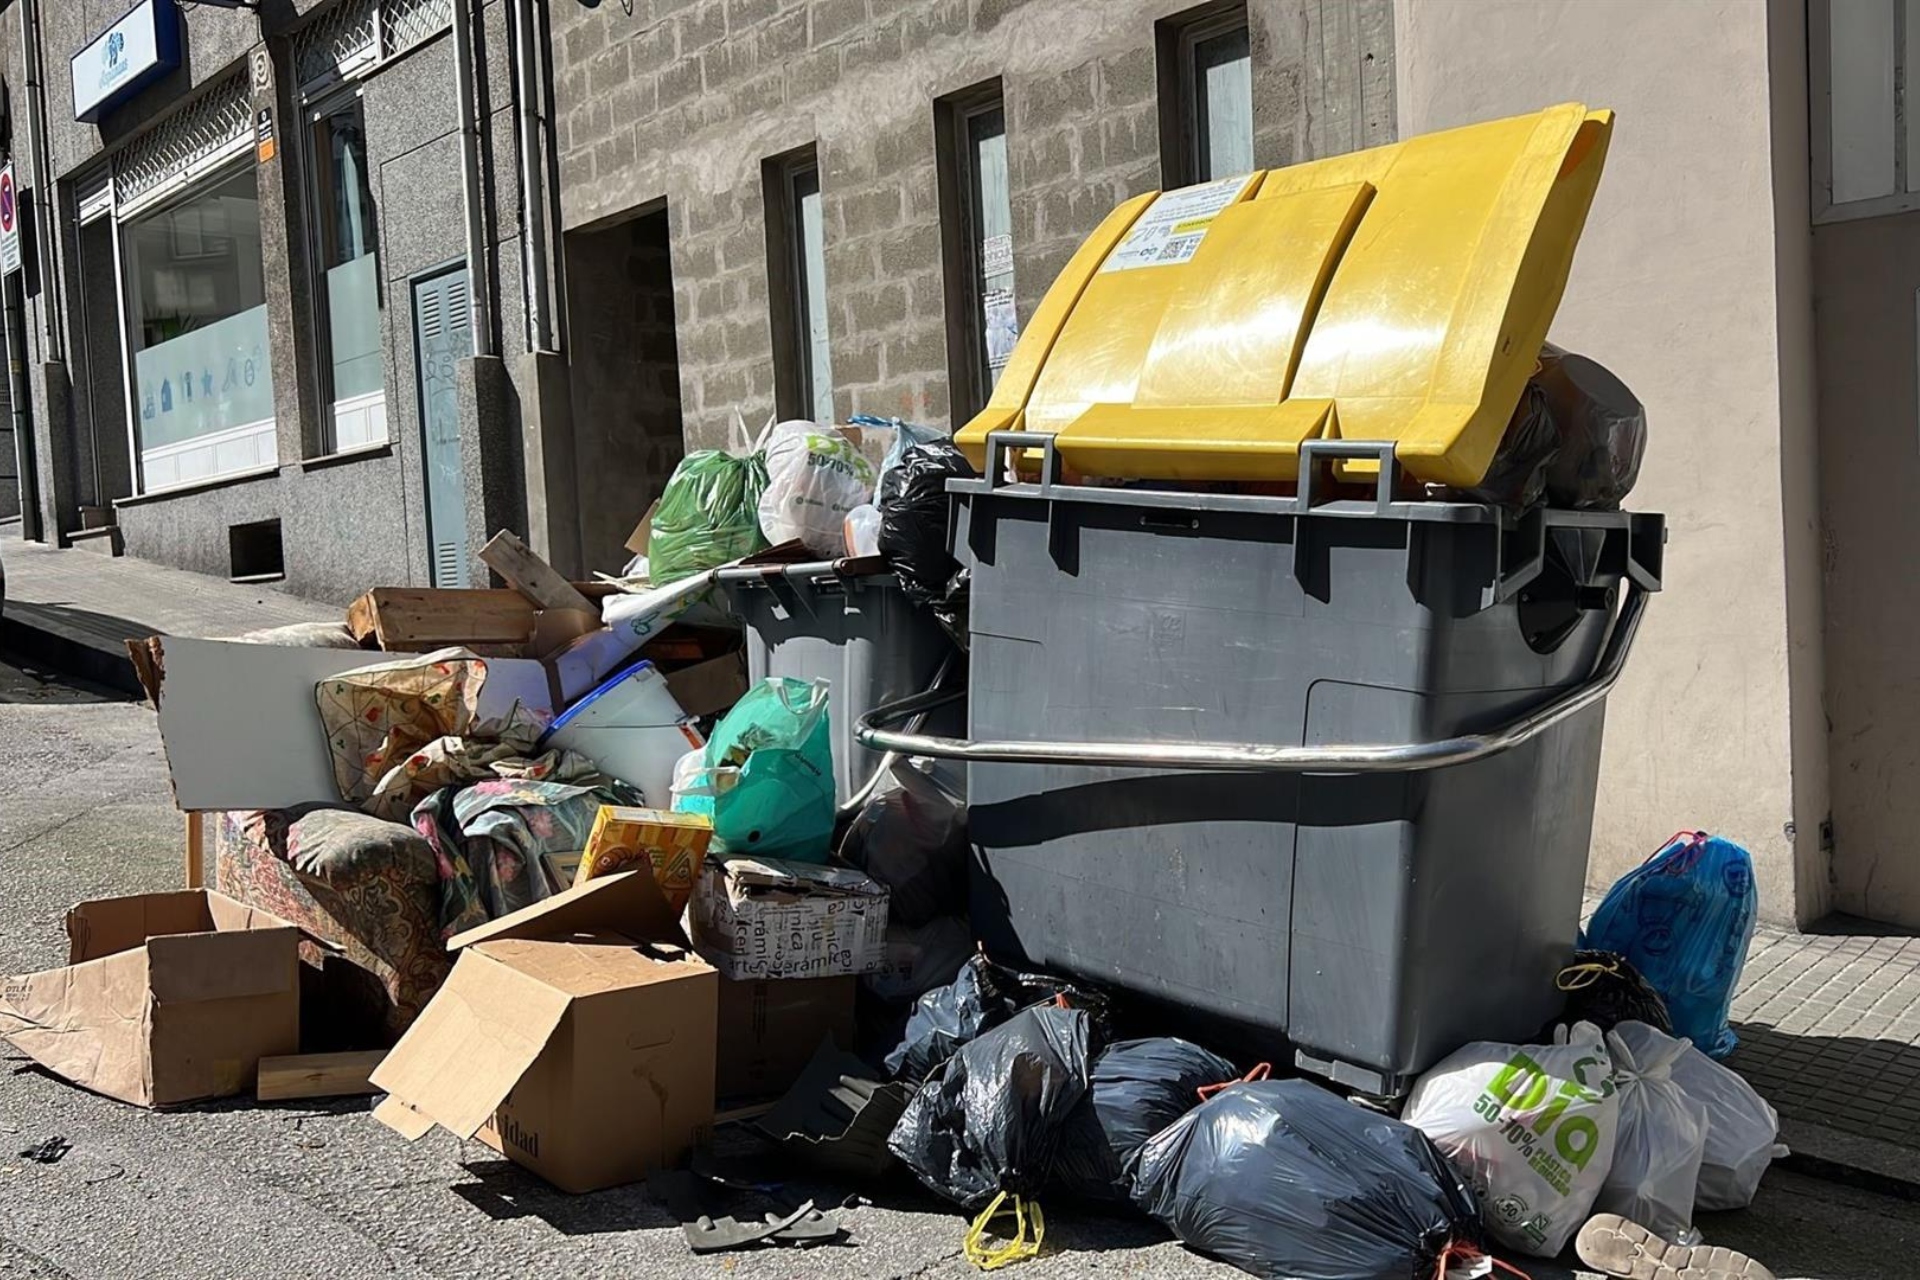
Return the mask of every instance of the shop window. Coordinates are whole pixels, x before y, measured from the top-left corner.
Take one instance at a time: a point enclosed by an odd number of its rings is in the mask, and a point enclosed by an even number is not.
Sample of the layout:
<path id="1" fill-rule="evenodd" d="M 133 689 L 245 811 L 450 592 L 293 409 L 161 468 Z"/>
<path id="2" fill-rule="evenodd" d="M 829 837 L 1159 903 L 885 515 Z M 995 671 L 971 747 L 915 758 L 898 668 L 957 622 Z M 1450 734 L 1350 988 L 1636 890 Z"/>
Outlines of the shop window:
<path id="1" fill-rule="evenodd" d="M 960 425 L 984 408 L 1019 335 L 1014 303 L 1011 222 L 1005 116 L 997 82 L 936 103 L 948 308 L 949 372 L 954 425 Z"/>
<path id="2" fill-rule="evenodd" d="M 823 215 L 818 169 L 812 146 L 790 156 L 767 162 L 764 167 L 771 294 L 776 299 L 789 299 L 784 316 L 776 311 L 774 326 L 777 407 L 782 416 L 831 422 L 834 417 L 829 328 L 827 321 Z"/>
<path id="3" fill-rule="evenodd" d="M 276 460 L 272 371 L 266 313 L 258 189 L 252 163 L 196 188 L 181 198 L 123 224 L 123 251 L 134 381 L 134 401 L 144 489 L 149 491 L 273 465 Z"/>
<path id="4" fill-rule="evenodd" d="M 388 439 L 381 330 L 380 284 L 377 266 L 377 226 L 361 100 L 358 93 L 311 113 L 312 211 L 320 278 L 317 302 L 326 322 L 317 328 L 326 343 L 319 362 L 324 383 L 322 402 L 332 404 L 328 453 L 382 443 Z"/>
<path id="5" fill-rule="evenodd" d="M 1157 24 L 1163 148 L 1163 178 L 1167 187 L 1181 186 L 1250 172 L 1254 167 L 1250 37 L 1245 2 L 1209 4 Z"/>

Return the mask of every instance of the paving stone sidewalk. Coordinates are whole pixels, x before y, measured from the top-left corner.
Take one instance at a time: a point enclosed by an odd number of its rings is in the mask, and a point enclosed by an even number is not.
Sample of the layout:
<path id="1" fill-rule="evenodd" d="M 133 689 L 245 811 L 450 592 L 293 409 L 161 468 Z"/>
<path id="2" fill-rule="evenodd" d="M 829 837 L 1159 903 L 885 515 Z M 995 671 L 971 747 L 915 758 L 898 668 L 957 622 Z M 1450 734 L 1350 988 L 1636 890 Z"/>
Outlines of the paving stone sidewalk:
<path id="1" fill-rule="evenodd" d="M 130 557 L 111 557 L 86 550 L 54 548 L 20 539 L 17 524 L 0 529 L 0 569 L 5 575 L 5 602 L 0 608 L 0 640 L 18 653 L 137 695 L 139 687 L 125 653 L 124 641 L 159 634 L 203 637 L 236 635 L 249 631 L 298 623 L 342 620 L 345 608 L 319 604 L 256 584 L 239 584 Z"/>
<path id="2" fill-rule="evenodd" d="M 1732 1020 L 1742 1042 L 1727 1064 L 1741 1072 L 1784 1117 L 1897 1147 L 1920 1149 L 1920 988 L 1920 937 L 1892 935 L 1866 923 L 1834 922 L 1831 932 L 1795 933 L 1765 928 L 1756 931 L 1733 1007 Z"/>

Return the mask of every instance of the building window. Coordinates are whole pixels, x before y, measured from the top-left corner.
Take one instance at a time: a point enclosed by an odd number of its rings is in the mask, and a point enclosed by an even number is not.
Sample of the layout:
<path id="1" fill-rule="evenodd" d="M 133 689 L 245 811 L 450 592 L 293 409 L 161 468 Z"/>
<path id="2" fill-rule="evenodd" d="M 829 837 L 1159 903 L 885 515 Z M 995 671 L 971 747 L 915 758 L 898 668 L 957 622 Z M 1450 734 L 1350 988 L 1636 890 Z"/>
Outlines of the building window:
<path id="1" fill-rule="evenodd" d="M 331 435 L 325 443 L 329 452 L 381 443 L 387 439 L 376 218 L 361 101 L 357 91 L 345 99 L 311 112 L 312 217 L 321 286 L 316 298 L 325 322 L 318 329 L 326 341 L 319 361 L 324 382 L 321 403 L 331 403 Z"/>
<path id="2" fill-rule="evenodd" d="M 834 418 L 829 326 L 827 319 L 823 216 L 818 169 L 812 147 L 766 164 L 763 175 L 766 191 L 771 296 L 790 300 L 784 318 L 776 312 L 774 331 L 777 409 L 782 416 L 830 423 Z"/>
<path id="3" fill-rule="evenodd" d="M 1157 23 L 1163 152 L 1163 181 L 1170 188 L 1251 172 L 1254 167 L 1250 36 L 1244 0 L 1211 4 Z"/>
<path id="4" fill-rule="evenodd" d="M 254 165 L 249 164 L 123 226 L 123 251 L 134 381 L 134 401 L 144 489 L 154 490 L 271 465 L 276 461 L 272 372 L 266 315 L 258 189 Z"/>
<path id="5" fill-rule="evenodd" d="M 1904 98 L 1911 73 L 1920 68 L 1920 0 L 1815 0 L 1810 10 L 1809 51 L 1814 220 L 1827 221 L 1885 214 L 1920 208 L 1920 128 L 1911 123 Z"/>
<path id="6" fill-rule="evenodd" d="M 984 408 L 1020 334 L 1015 308 L 1005 117 L 998 83 L 942 100 L 936 107 L 942 214 L 946 245 L 950 384 L 955 426 Z"/>

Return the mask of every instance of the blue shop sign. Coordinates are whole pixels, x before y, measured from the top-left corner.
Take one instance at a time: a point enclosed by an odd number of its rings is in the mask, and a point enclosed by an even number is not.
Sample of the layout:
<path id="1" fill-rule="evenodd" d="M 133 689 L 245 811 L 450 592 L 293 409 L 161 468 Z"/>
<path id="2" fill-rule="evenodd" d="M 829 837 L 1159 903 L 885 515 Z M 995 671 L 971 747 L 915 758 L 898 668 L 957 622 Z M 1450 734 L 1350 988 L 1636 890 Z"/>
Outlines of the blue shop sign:
<path id="1" fill-rule="evenodd" d="M 181 64 L 180 16 L 174 0 L 144 0 L 70 60 L 76 120 L 96 124 L 106 113 Z"/>

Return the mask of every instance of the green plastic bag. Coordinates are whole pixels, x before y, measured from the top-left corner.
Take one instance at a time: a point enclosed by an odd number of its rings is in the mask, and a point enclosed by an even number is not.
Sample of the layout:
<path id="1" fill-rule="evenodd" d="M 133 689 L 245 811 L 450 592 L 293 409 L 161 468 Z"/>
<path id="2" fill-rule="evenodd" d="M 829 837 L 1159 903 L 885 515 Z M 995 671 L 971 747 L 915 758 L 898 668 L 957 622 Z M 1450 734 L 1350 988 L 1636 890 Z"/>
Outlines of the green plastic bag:
<path id="1" fill-rule="evenodd" d="M 719 723 L 705 749 L 705 777 L 695 779 L 694 791 L 710 793 L 715 839 L 723 853 L 759 855 L 806 862 L 824 862 L 829 852 L 835 817 L 835 784 L 832 764 L 827 682 L 771 677 L 755 685 Z"/>
<path id="2" fill-rule="evenodd" d="M 768 546 L 759 526 L 758 506 L 768 479 L 760 453 L 738 456 L 719 450 L 702 450 L 686 455 L 674 471 L 655 510 L 648 547 L 650 580 L 665 584 L 730 562 Z"/>

